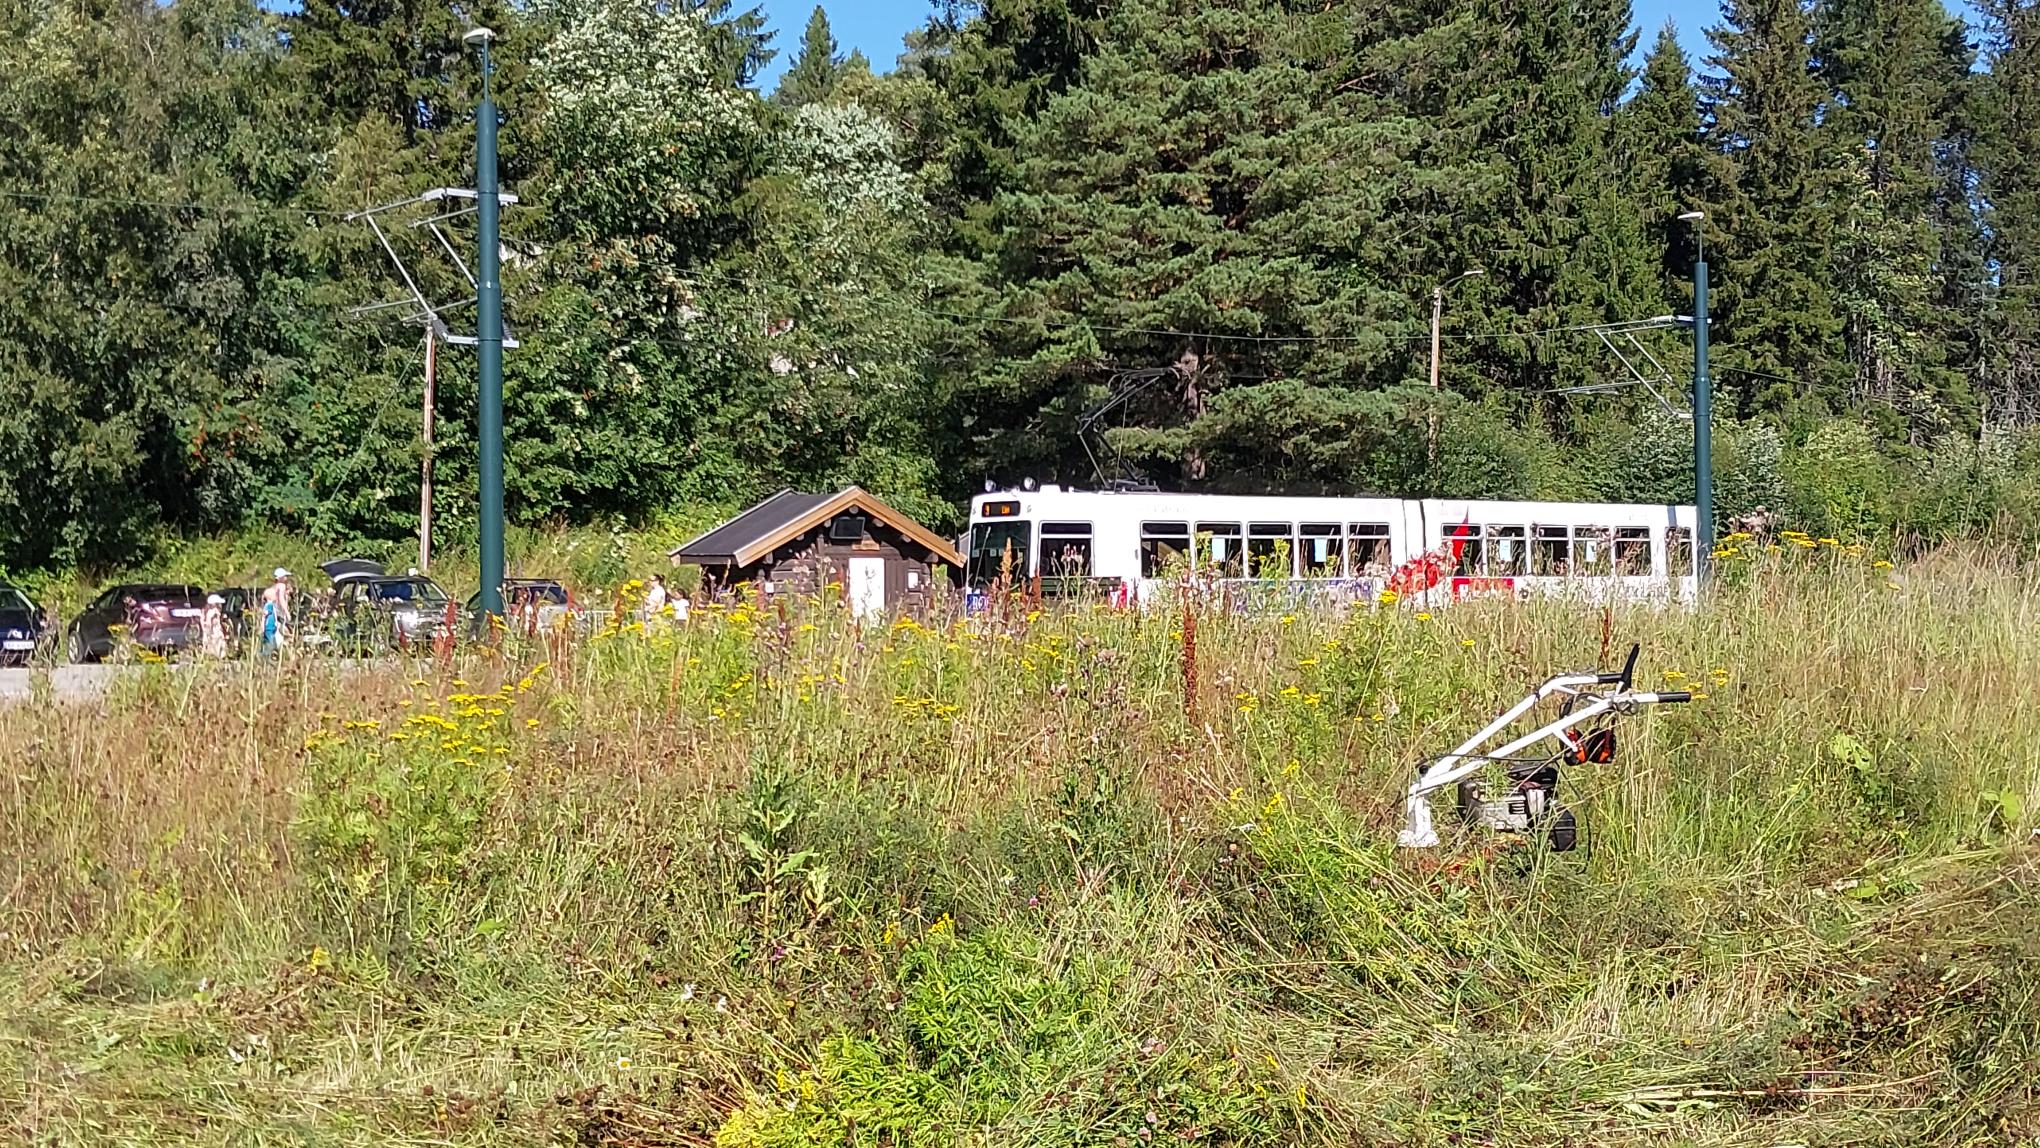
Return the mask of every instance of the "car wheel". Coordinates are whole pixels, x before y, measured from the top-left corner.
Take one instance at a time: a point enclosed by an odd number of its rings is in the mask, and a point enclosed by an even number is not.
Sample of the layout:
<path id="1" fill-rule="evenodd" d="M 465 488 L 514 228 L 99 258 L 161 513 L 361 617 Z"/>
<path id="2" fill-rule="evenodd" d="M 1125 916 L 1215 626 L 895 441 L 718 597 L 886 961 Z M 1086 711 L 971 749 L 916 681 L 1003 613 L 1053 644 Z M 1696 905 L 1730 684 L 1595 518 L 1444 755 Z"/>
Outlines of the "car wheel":
<path id="1" fill-rule="evenodd" d="M 67 653 L 69 661 L 74 664 L 87 664 L 97 660 L 92 654 L 84 640 L 81 631 L 73 630 L 69 636 Z"/>

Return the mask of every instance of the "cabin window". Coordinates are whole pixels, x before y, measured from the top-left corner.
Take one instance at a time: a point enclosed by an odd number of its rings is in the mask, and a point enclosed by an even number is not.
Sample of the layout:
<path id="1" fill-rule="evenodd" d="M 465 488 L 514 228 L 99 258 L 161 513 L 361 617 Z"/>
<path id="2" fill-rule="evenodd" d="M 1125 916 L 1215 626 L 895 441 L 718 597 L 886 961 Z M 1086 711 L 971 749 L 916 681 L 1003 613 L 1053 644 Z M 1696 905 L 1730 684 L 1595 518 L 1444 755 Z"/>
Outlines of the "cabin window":
<path id="1" fill-rule="evenodd" d="M 966 583 L 973 587 L 984 587 L 1003 577 L 1015 581 L 1027 578 L 1030 570 L 1029 556 L 1032 533 L 1031 522 L 1008 520 L 973 524 L 970 548 L 967 558 Z"/>
<path id="2" fill-rule="evenodd" d="M 1445 538 L 1447 544 L 1459 546 L 1458 559 L 1454 572 L 1456 576 L 1480 576 L 1484 571 L 1484 548 L 1482 542 L 1482 527 L 1474 524 L 1463 524 L 1447 528 Z"/>
<path id="3" fill-rule="evenodd" d="M 1531 553 L 1531 571 L 1533 575 L 1547 577 L 1563 577 L 1568 575 L 1571 569 L 1569 559 L 1570 531 L 1566 526 L 1536 526 L 1533 530 L 1534 535 Z"/>
<path id="4" fill-rule="evenodd" d="M 1091 574 L 1092 552 L 1092 524 L 1088 522 L 1065 522 L 1043 521 L 1041 528 L 1041 564 L 1044 577 L 1062 579 L 1087 577 Z"/>
<path id="5" fill-rule="evenodd" d="M 1527 573 L 1526 528 L 1521 526 L 1490 526 L 1486 529 L 1487 573 L 1495 577 L 1517 577 Z"/>
<path id="6" fill-rule="evenodd" d="M 1237 578 L 1244 575 L 1241 526 L 1238 522 L 1226 523 L 1198 522 L 1196 531 L 1195 566 L 1200 569 L 1207 569 L 1221 577 Z"/>
<path id="7" fill-rule="evenodd" d="M 1294 576 L 1294 545 L 1292 540 L 1293 526 L 1288 523 L 1254 523 L 1249 526 L 1247 552 L 1250 575 L 1259 578 L 1285 579 Z"/>
<path id="8" fill-rule="evenodd" d="M 1188 522 L 1143 522 L 1141 528 L 1141 573 L 1144 578 L 1157 578 L 1185 573 L 1189 567 L 1191 544 L 1191 534 Z"/>
<path id="9" fill-rule="evenodd" d="M 1649 527 L 1626 527 L 1616 529 L 1614 536 L 1614 562 L 1617 573 L 1628 576 L 1648 575 L 1653 571 Z"/>
<path id="10" fill-rule="evenodd" d="M 1580 526 L 1575 528 L 1572 549 L 1572 570 L 1574 574 L 1584 576 L 1606 576 L 1612 572 L 1610 540 L 1612 533 L 1607 527 Z"/>
<path id="11" fill-rule="evenodd" d="M 1298 554 L 1302 576 L 1316 578 L 1338 577 L 1342 574 L 1341 526 L 1337 524 L 1307 524 L 1300 525 Z"/>
<path id="12" fill-rule="evenodd" d="M 1387 574 L 1392 563 L 1389 525 L 1385 523 L 1349 523 L 1348 528 L 1347 551 L 1349 569 L 1354 576 L 1379 576 Z"/>
<path id="13" fill-rule="evenodd" d="M 1692 532 L 1682 527 L 1672 527 L 1667 529 L 1665 536 L 1668 576 L 1675 578 L 1687 577 L 1694 572 Z"/>

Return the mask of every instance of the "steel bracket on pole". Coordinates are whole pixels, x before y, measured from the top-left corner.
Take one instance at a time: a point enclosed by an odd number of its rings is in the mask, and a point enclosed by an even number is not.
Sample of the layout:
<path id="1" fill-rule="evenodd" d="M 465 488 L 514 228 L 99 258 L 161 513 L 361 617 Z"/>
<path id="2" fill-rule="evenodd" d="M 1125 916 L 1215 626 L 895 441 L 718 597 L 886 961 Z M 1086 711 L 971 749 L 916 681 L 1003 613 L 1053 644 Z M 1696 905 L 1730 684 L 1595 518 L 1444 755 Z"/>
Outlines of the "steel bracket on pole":
<path id="1" fill-rule="evenodd" d="M 1641 386 L 1659 407 L 1674 418 L 1688 420 L 1693 417 L 1691 411 L 1676 406 L 1668 396 L 1679 393 L 1680 383 L 1652 351 L 1636 337 L 1638 333 L 1692 325 L 1691 317 L 1666 315 L 1644 319 L 1584 327 L 1579 330 L 1594 334 L 1622 366 L 1629 378 L 1556 389 L 1557 394 L 1597 394 L 1618 392 L 1633 386 Z"/>
<path id="2" fill-rule="evenodd" d="M 430 237 L 467 282 L 471 291 L 479 291 L 475 274 L 459 255 L 443 225 L 476 212 L 479 195 L 475 189 L 445 187 L 431 189 L 416 196 L 348 214 L 347 221 L 366 221 L 408 292 L 408 297 L 356 307 L 348 313 L 355 318 L 401 308 L 400 322 L 431 328 L 447 344 L 476 347 L 479 341 L 475 335 L 456 334 L 449 327 L 444 316 L 476 303 L 476 295 L 448 302 L 434 303 L 427 295 L 383 227 L 383 217 L 423 205 L 445 205 L 447 209 L 405 225 Z M 519 197 L 510 193 L 498 193 L 497 200 L 501 206 L 516 206 Z M 520 345 L 505 327 L 503 346 L 513 350 Z"/>

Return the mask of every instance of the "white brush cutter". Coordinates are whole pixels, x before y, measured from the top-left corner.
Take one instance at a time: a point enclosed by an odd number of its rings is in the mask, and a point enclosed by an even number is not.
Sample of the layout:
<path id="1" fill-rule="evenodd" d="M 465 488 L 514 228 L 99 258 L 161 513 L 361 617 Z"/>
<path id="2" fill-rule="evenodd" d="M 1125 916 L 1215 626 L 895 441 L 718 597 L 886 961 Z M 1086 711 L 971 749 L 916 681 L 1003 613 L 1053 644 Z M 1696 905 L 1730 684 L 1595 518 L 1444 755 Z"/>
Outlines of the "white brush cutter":
<path id="1" fill-rule="evenodd" d="M 1400 847 L 1427 848 L 1440 844 L 1429 803 L 1430 795 L 1456 783 L 1462 815 L 1466 823 L 1509 834 L 1545 833 L 1552 851 L 1567 851 L 1577 844 L 1578 824 L 1575 814 L 1556 800 L 1561 766 L 1612 762 L 1615 752 L 1614 717 L 1633 714 L 1645 705 L 1691 701 L 1690 691 L 1647 692 L 1631 689 L 1639 648 L 1633 645 L 1621 671 L 1572 673 L 1551 678 L 1450 753 L 1426 761 L 1406 797 L 1407 824 L 1397 837 Z M 1491 750 L 1481 749 L 1543 702 L 1554 697 L 1565 699 L 1556 719 Z M 1491 765 L 1502 765 L 1508 784 L 1505 792 L 1491 796 L 1482 774 Z M 1558 745 L 1549 755 L 1535 748 L 1548 739 Z"/>

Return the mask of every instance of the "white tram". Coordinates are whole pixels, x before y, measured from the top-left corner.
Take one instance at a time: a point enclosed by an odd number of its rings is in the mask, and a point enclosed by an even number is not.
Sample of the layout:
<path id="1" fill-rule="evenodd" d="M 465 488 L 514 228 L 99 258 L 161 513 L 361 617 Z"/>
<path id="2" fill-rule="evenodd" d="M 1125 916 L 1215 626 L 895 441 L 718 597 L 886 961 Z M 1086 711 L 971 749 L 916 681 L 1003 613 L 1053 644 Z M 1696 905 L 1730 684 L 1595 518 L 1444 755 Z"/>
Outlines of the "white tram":
<path id="1" fill-rule="evenodd" d="M 985 494 L 972 500 L 965 583 L 976 591 L 1005 577 L 1011 585 L 1038 579 L 1044 593 L 1102 592 L 1152 602 L 1160 582 L 1185 579 L 1247 598 L 1373 600 L 1384 588 L 1429 605 L 1467 596 L 1573 596 L 1589 600 L 1693 601 L 1696 590 L 1692 545 L 1695 509 L 1689 505 L 1395 499 L 1375 497 L 1294 497 L 1071 490 L 1050 486 Z"/>

